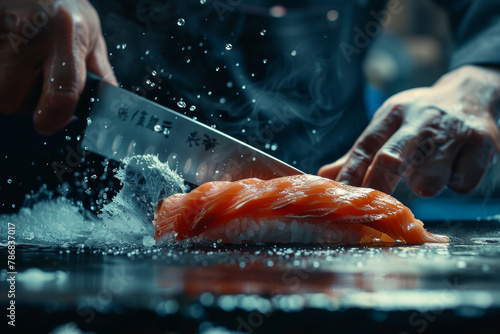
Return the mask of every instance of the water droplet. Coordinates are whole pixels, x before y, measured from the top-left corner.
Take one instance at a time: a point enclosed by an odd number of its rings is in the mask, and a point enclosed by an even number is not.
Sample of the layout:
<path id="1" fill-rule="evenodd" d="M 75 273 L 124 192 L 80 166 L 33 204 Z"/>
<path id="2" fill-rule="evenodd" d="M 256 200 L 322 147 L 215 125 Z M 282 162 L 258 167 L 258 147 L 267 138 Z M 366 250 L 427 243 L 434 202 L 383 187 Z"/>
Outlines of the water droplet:
<path id="1" fill-rule="evenodd" d="M 275 5 L 269 9 L 270 15 L 274 17 L 282 17 L 286 15 L 287 11 L 288 10 L 284 7 L 279 5 Z"/>
<path id="2" fill-rule="evenodd" d="M 60 91 L 62 88 L 61 84 L 58 88 Z"/>
<path id="3" fill-rule="evenodd" d="M 275 143 L 274 142 L 271 146 L 271 150 L 274 151 L 276 151 L 278 149 L 278 145 Z"/>
<path id="4" fill-rule="evenodd" d="M 66 66 L 66 62 L 62 62 L 62 66 Z"/>
<path id="5" fill-rule="evenodd" d="M 232 44 L 228 43 L 227 45 L 226 43 L 225 49 L 227 50 L 231 50 L 233 48 Z"/>
<path id="6" fill-rule="evenodd" d="M 312 134 L 316 134 L 317 132 L 317 130 L 313 129 L 312 132 Z"/>
<path id="7" fill-rule="evenodd" d="M 268 60 L 266 59 L 264 59 L 262 60 L 263 64 L 266 64 Z"/>
<path id="8" fill-rule="evenodd" d="M 13 183 L 12 182 L 12 179 L 8 179 L 7 182 L 9 184 Z"/>
<path id="9" fill-rule="evenodd" d="M 327 12 L 326 17 L 327 15 L 327 20 L 332 22 L 337 20 L 339 16 L 339 13 L 335 10 L 331 10 Z"/>
<path id="10" fill-rule="evenodd" d="M 296 56 L 297 52 L 298 51 L 295 50 L 291 51 L 291 56 Z"/>
<path id="11" fill-rule="evenodd" d="M 95 98 L 93 97 L 91 97 L 90 100 L 91 103 L 94 103 L 95 102 Z"/>
<path id="12" fill-rule="evenodd" d="M 186 63 L 190 63 L 190 61 L 192 60 L 188 59 L 187 58 Z"/>
<path id="13" fill-rule="evenodd" d="M 185 108 L 186 107 L 186 103 L 183 101 L 178 101 L 177 104 L 177 106 L 181 108 Z"/>
<path id="14" fill-rule="evenodd" d="M 154 131 L 159 132 L 163 131 L 162 130 L 161 126 L 159 125 L 155 125 L 154 127 Z"/>
<path id="15" fill-rule="evenodd" d="M 122 49 L 125 49 L 127 46 L 127 44 L 122 44 Z"/>
<path id="16" fill-rule="evenodd" d="M 206 4 L 206 0 L 200 0 L 200 4 Z"/>
<path id="17" fill-rule="evenodd" d="M 225 104 L 226 103 L 226 99 L 223 97 L 221 97 L 219 102 L 222 104 Z"/>
<path id="18" fill-rule="evenodd" d="M 56 79 L 52 78 L 50 80 L 51 82 L 55 82 L 53 81 Z"/>
<path id="19" fill-rule="evenodd" d="M 150 54 L 150 50 L 146 50 L 145 53 L 145 55 L 149 55 Z"/>
<path id="20" fill-rule="evenodd" d="M 185 24 L 185 19 L 181 18 L 180 17 L 177 21 L 177 25 L 180 26 L 184 26 Z"/>
<path id="21" fill-rule="evenodd" d="M 70 136 L 66 136 L 65 139 L 69 141 L 70 139 L 71 141 L 71 137 Z"/>
<path id="22" fill-rule="evenodd" d="M 190 111 L 195 111 L 196 110 L 196 106 L 192 105 L 190 108 Z"/>
<path id="23" fill-rule="evenodd" d="M 216 69 L 214 70 L 219 71 L 220 69 L 220 67 L 216 67 Z"/>
<path id="24" fill-rule="evenodd" d="M 264 31 L 263 29 L 260 33 L 261 36 L 265 36 L 267 32 L 268 31 L 264 29 Z"/>
<path id="25" fill-rule="evenodd" d="M 232 81 L 228 81 L 227 83 L 227 87 L 230 88 L 234 87 L 233 86 L 233 85 Z"/>

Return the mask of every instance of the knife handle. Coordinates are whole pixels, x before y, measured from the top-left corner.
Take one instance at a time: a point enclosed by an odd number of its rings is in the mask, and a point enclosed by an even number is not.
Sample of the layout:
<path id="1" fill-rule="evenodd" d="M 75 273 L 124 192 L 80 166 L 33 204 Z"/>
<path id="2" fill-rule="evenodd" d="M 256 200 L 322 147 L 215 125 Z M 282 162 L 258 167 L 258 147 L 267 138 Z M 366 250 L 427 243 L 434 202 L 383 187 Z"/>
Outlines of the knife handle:
<path id="1" fill-rule="evenodd" d="M 103 79 L 97 75 L 91 72 L 87 72 L 87 76 L 85 86 L 78 103 L 76 108 L 74 114 L 78 119 L 86 119 L 88 116 L 93 102 L 92 99 L 96 96 Z"/>

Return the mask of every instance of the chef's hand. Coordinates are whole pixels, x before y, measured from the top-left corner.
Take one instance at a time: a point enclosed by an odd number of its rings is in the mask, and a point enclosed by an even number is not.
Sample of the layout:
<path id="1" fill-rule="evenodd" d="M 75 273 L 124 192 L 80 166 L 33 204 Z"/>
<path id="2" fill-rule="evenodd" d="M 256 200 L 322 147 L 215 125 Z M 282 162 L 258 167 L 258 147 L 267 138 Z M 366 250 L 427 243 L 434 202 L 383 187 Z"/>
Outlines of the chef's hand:
<path id="1" fill-rule="evenodd" d="M 496 121 L 500 110 L 500 71 L 492 68 L 476 66 L 463 66 L 445 75 L 431 87 L 407 90 L 388 99 L 375 115 L 373 119 L 351 149 L 344 157 L 333 163 L 322 167 L 319 171 L 319 175 L 358 186 L 374 188 L 391 194 L 400 180 L 404 177 L 415 194 L 425 197 L 435 196 L 446 186 L 460 193 L 467 193 L 473 190 L 480 184 L 494 157 L 500 150 L 500 132 Z"/>
<path id="2" fill-rule="evenodd" d="M 101 33 L 99 18 L 96 12 L 87 0 L 0 0 L 0 114 L 33 113 L 35 129 L 42 134 L 51 134 L 65 127 L 73 118 L 73 113 L 85 83 L 87 70 L 94 72 L 112 84 L 117 83 L 108 60 L 105 43 Z"/>

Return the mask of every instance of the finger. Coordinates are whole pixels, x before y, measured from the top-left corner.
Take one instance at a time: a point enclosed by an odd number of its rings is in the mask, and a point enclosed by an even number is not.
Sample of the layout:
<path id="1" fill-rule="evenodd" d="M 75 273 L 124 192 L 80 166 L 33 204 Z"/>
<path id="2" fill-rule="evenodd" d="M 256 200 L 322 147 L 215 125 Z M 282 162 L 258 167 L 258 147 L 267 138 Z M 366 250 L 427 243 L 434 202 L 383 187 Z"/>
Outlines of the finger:
<path id="1" fill-rule="evenodd" d="M 369 187 L 391 194 L 394 190 L 402 177 L 409 164 L 410 158 L 418 148 L 419 143 L 422 142 L 422 133 L 418 133 L 418 128 L 406 126 L 399 130 L 380 148 L 368 169 L 365 177 L 362 183 L 362 187 Z"/>
<path id="2" fill-rule="evenodd" d="M 340 182 L 344 182 L 356 186 L 361 186 L 366 173 L 369 167 L 378 151 L 391 136 L 395 133 L 402 123 L 402 118 L 403 106 L 399 105 L 386 110 L 380 109 L 377 115 L 358 139 L 350 151 L 347 159 L 340 170 L 337 175 L 336 180 Z"/>
<path id="3" fill-rule="evenodd" d="M 118 83 L 110 63 L 109 62 L 107 54 L 107 49 L 104 40 L 100 37 L 95 48 L 89 55 L 87 58 L 87 69 L 92 72 L 103 78 L 104 80 L 113 85 L 118 86 Z"/>
<path id="4" fill-rule="evenodd" d="M 342 167 L 345 163 L 347 161 L 348 155 L 350 153 L 346 153 L 345 155 L 334 162 L 321 167 L 318 172 L 318 175 L 322 177 L 328 178 L 334 180 L 337 176 Z"/>
<path id="5" fill-rule="evenodd" d="M 40 91 L 41 68 L 39 63 L 42 56 L 33 51 L 31 45 L 17 55 L 9 44 L 0 46 L 0 102 L 0 114 L 26 113 L 32 112 L 39 98 L 41 90 Z"/>
<path id="6" fill-rule="evenodd" d="M 484 139 L 479 145 L 475 143 L 464 146 L 461 151 L 460 151 L 453 167 L 452 175 L 448 184 L 451 189 L 462 194 L 468 193 L 476 189 L 481 183 L 485 175 L 493 160 L 493 157 L 495 153 L 494 145 L 488 139 Z"/>
<path id="7" fill-rule="evenodd" d="M 60 30 L 58 36 L 52 36 L 55 43 L 52 51 L 46 59 L 43 65 L 43 70 L 44 74 L 43 83 L 42 94 L 37 106 L 34 116 L 35 127 L 38 132 L 44 134 L 51 134 L 65 127 L 73 118 L 73 112 L 77 104 L 85 83 L 86 73 L 85 61 L 86 55 L 86 46 L 73 35 L 79 33 L 74 30 L 70 14 L 59 11 L 62 15 L 58 15 L 53 19 L 61 20 L 54 25 Z M 75 41 L 80 44 L 75 46 Z"/>
<path id="8" fill-rule="evenodd" d="M 453 138 L 453 133 L 447 131 L 451 137 L 446 142 L 442 143 L 437 142 L 432 138 L 428 138 L 419 144 L 418 148 L 409 156 L 408 161 L 407 168 L 405 172 L 407 183 L 414 193 L 422 197 L 430 197 L 438 195 L 444 189 L 448 183 L 452 174 L 453 165 L 460 149 L 463 141 Z"/>

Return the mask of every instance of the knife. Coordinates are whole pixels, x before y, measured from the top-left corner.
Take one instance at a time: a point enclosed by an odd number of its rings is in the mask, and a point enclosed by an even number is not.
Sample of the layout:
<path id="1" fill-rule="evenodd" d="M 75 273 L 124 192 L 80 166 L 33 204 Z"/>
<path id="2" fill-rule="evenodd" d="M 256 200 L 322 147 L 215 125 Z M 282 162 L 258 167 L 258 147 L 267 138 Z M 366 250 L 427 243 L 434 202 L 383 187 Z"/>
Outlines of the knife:
<path id="1" fill-rule="evenodd" d="M 302 174 L 303 172 L 255 148 L 224 133 L 123 89 L 110 85 L 94 74 L 88 73 L 86 85 L 75 114 L 79 118 L 87 118 L 87 126 L 82 144 L 83 148 L 113 160 L 120 160 L 130 155 L 147 154 L 157 155 L 160 161 L 167 163 L 170 168 L 178 173 L 188 182 L 194 185 L 200 185 L 206 182 L 219 180 L 232 181 L 252 177 L 267 179 L 283 176 Z"/>

